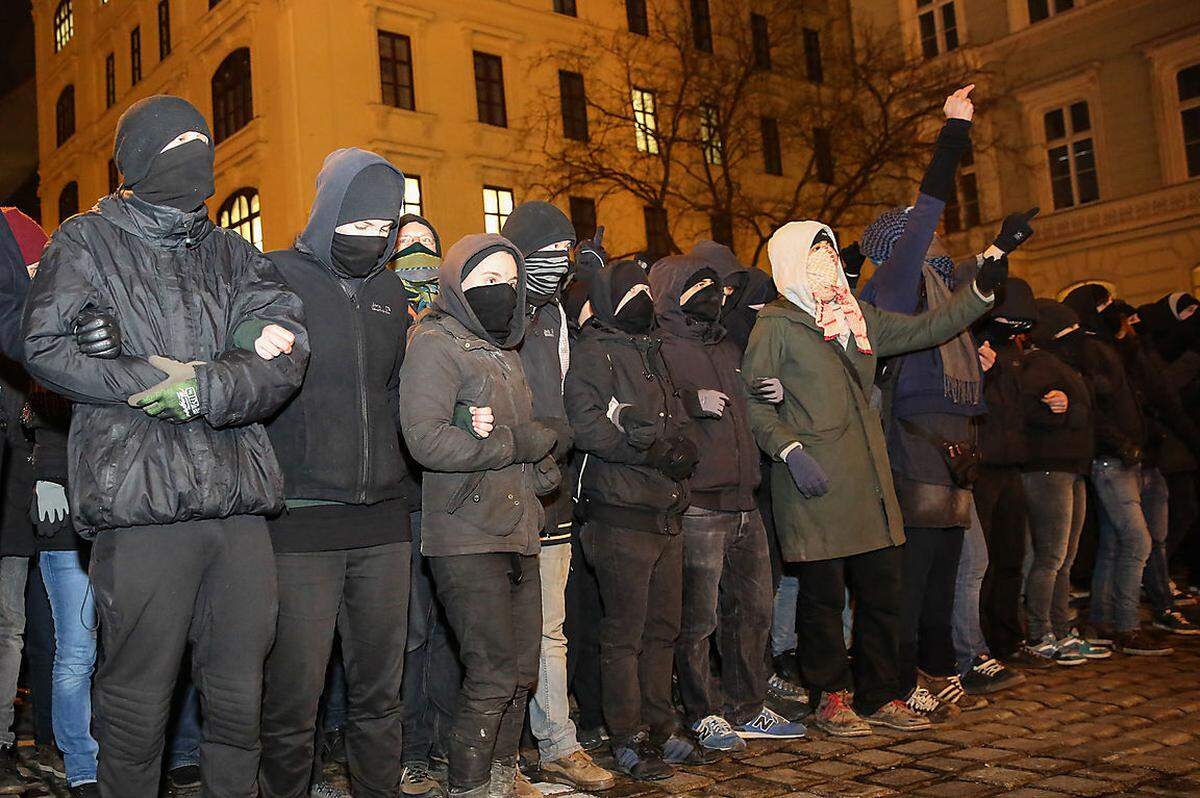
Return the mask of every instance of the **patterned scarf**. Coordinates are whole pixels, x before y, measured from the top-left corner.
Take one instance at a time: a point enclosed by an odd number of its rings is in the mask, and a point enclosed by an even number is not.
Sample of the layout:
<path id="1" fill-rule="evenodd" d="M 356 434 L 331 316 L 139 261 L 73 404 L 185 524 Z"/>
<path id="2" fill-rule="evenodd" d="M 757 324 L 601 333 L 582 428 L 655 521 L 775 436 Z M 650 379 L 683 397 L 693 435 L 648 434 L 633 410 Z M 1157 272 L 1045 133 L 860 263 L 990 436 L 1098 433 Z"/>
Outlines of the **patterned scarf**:
<path id="1" fill-rule="evenodd" d="M 568 271 L 568 254 L 566 250 L 542 249 L 525 256 L 527 290 L 530 297 L 554 297 Z"/>

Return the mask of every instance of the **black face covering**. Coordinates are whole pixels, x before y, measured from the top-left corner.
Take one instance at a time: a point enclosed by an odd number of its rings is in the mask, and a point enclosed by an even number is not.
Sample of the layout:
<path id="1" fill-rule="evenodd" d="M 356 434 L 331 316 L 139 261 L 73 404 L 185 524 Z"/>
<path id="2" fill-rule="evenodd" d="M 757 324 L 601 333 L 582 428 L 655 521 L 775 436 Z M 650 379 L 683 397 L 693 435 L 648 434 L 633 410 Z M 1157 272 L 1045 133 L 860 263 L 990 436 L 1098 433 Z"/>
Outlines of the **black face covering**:
<path id="1" fill-rule="evenodd" d="M 693 294 L 682 307 L 683 311 L 690 317 L 703 322 L 712 322 L 717 320 L 720 315 L 722 294 L 720 287 L 714 283 Z"/>
<path id="2" fill-rule="evenodd" d="M 372 235 L 368 236 L 350 235 L 335 232 L 330 249 L 333 262 L 338 271 L 350 277 L 364 277 L 376 268 L 388 245 L 388 237 Z"/>
<path id="3" fill-rule="evenodd" d="M 1046 343 L 1046 347 L 1063 359 L 1067 364 L 1078 370 L 1082 367 L 1082 346 L 1085 334 L 1080 328 L 1069 333 Z"/>
<path id="4" fill-rule="evenodd" d="M 732 288 L 731 292 L 727 295 L 721 309 L 721 317 L 723 318 L 734 310 L 739 306 L 746 291 L 748 283 L 748 275 L 744 272 L 738 272 L 728 276 L 724 282 L 725 287 Z"/>
<path id="5" fill-rule="evenodd" d="M 614 322 L 619 329 L 630 334 L 645 334 L 649 332 L 654 318 L 654 305 L 648 293 L 640 292 L 626 303 L 614 316 Z"/>
<path id="6" fill-rule="evenodd" d="M 188 142 L 161 153 L 154 158 L 145 177 L 134 184 L 127 185 L 137 197 L 151 204 L 169 207 L 188 212 L 198 209 L 214 192 L 214 155 L 210 145 L 199 139 Z"/>
<path id="7" fill-rule="evenodd" d="M 483 327 L 497 344 L 502 344 L 509 338 L 517 301 L 517 294 L 514 288 L 506 282 L 498 284 L 478 286 L 465 291 L 464 296 Z"/>
<path id="8" fill-rule="evenodd" d="M 1115 336 L 1121 331 L 1124 317 L 1122 309 L 1115 301 L 1106 307 L 1099 314 L 1101 320 L 1109 332 Z"/>

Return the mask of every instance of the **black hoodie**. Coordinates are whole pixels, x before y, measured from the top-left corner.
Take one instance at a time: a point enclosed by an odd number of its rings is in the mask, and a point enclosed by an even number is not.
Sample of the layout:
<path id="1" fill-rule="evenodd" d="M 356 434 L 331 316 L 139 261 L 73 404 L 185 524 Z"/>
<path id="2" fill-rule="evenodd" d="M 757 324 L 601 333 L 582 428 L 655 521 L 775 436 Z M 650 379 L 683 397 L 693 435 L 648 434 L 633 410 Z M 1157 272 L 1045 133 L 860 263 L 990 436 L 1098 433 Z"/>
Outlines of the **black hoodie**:
<path id="1" fill-rule="evenodd" d="M 399 429 L 399 383 L 409 317 L 403 283 L 385 267 L 397 234 L 400 206 L 370 208 L 368 218 L 388 219 L 395 223 L 377 264 L 363 279 L 339 275 L 331 254 L 331 243 L 347 191 L 354 179 L 371 166 L 388 170 L 402 191 L 403 175 L 379 156 L 359 149 L 342 149 L 329 154 L 318 177 L 317 192 L 307 225 L 292 248 L 268 254 L 287 284 L 304 301 L 312 351 L 302 387 L 267 427 L 283 472 L 288 511 L 270 524 L 277 551 L 319 551 L 370 546 L 410 539 L 405 500 L 414 488 L 401 452 Z M 330 505 L 373 505 L 369 516 L 356 507 L 355 524 L 341 523 L 344 511 Z"/>

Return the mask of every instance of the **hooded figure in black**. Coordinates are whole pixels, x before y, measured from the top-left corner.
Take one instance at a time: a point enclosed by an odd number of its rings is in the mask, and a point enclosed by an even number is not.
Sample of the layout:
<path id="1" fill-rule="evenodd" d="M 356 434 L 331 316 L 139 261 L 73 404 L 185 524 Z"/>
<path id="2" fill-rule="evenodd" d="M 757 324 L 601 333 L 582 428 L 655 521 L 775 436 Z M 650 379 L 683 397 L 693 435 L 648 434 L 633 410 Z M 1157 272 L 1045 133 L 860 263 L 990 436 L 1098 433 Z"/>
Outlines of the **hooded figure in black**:
<path id="1" fill-rule="evenodd" d="M 76 531 L 95 539 L 90 570 L 104 655 L 96 673 L 93 704 L 98 741 L 105 753 L 99 764 L 100 794 L 107 796 L 157 795 L 167 708 L 185 647 L 191 640 L 193 674 L 206 708 L 202 764 L 203 792 L 214 795 L 254 795 L 259 759 L 262 665 L 274 634 L 276 580 L 268 529 L 261 516 L 282 509 L 283 477 L 262 422 L 276 412 L 302 381 L 309 351 L 301 304 L 269 261 L 237 233 L 214 227 L 202 202 L 212 193 L 213 150 L 208 125 L 196 109 L 178 97 L 154 96 L 133 104 L 118 121 L 114 157 L 125 181 L 121 190 L 59 226 L 40 262 L 25 307 L 25 352 L 30 373 L 51 390 L 73 401 L 68 463 L 71 510 Z M 85 308 L 109 313 L 118 323 L 123 342 L 117 358 L 89 357 L 80 352 L 72 330 Z"/>
<path id="2" fill-rule="evenodd" d="M 386 267 L 395 242 L 403 196 L 404 175 L 379 156 L 356 148 L 330 153 L 317 179 L 317 191 L 307 226 L 291 248 L 269 254 L 287 284 L 303 300 L 313 348 L 302 387 L 267 427 L 284 475 L 286 512 L 270 522 L 279 586 L 279 613 L 275 644 L 267 662 L 263 708 L 261 792 L 265 798 L 290 798 L 307 794 L 312 767 L 316 717 L 336 628 L 342 629 L 342 652 L 351 686 L 346 738 L 354 794 L 389 798 L 397 792 L 400 776 L 401 710 L 399 697 L 405 646 L 410 559 L 407 492 L 410 481 L 400 447 L 399 384 L 409 318 L 403 282 Z"/>
<path id="3" fill-rule="evenodd" d="M 426 469 L 423 476 L 422 550 L 430 562 L 438 594 L 459 644 L 465 674 L 450 738 L 450 794 L 477 797 L 512 794 L 516 777 L 516 760 L 529 687 L 537 681 L 541 623 L 541 595 L 537 557 L 544 514 L 538 496 L 558 488 L 558 471 L 550 454 L 558 438 L 552 429 L 534 420 L 533 402 L 516 350 L 526 330 L 524 265 L 519 250 L 499 235 L 471 235 L 451 247 L 441 265 L 438 297 L 412 336 L 401 374 L 401 419 L 410 454 Z"/>
<path id="4" fill-rule="evenodd" d="M 575 432 L 575 446 L 585 453 L 578 482 L 583 546 L 598 578 L 605 613 L 601 628 L 601 663 L 604 712 L 618 768 L 638 779 L 664 778 L 672 772 L 664 760 L 687 761 L 699 751 L 679 730 L 679 720 L 670 700 L 673 650 L 680 624 L 682 564 L 681 513 L 689 504 L 688 480 L 699 456 L 687 435 L 689 421 L 661 353 L 662 341 L 653 331 L 654 304 L 645 273 L 634 261 L 621 261 L 597 271 L 589 294 L 594 317 L 581 331 L 565 382 L 566 408 Z"/>

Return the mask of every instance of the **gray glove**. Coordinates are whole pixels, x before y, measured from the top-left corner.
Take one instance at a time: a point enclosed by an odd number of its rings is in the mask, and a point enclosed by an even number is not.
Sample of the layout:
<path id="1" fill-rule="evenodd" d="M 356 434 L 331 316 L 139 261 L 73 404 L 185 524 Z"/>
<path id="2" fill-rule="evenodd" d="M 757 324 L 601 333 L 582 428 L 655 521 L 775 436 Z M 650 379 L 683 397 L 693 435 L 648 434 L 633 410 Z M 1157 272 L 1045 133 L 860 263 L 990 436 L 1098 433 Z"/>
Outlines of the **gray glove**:
<path id="1" fill-rule="evenodd" d="M 825 495 L 829 490 L 828 478 L 824 470 L 817 461 L 801 448 L 797 446 L 787 455 L 786 462 L 794 482 L 804 498 L 813 498 Z"/>
<path id="2" fill-rule="evenodd" d="M 730 400 L 728 396 L 722 392 L 711 389 L 699 389 L 697 392 L 699 405 L 703 414 L 715 418 L 721 418 Z"/>
<path id="3" fill-rule="evenodd" d="M 35 486 L 37 517 L 38 522 L 58 524 L 67 518 L 69 513 L 69 503 L 63 486 L 53 482 L 38 480 Z"/>

